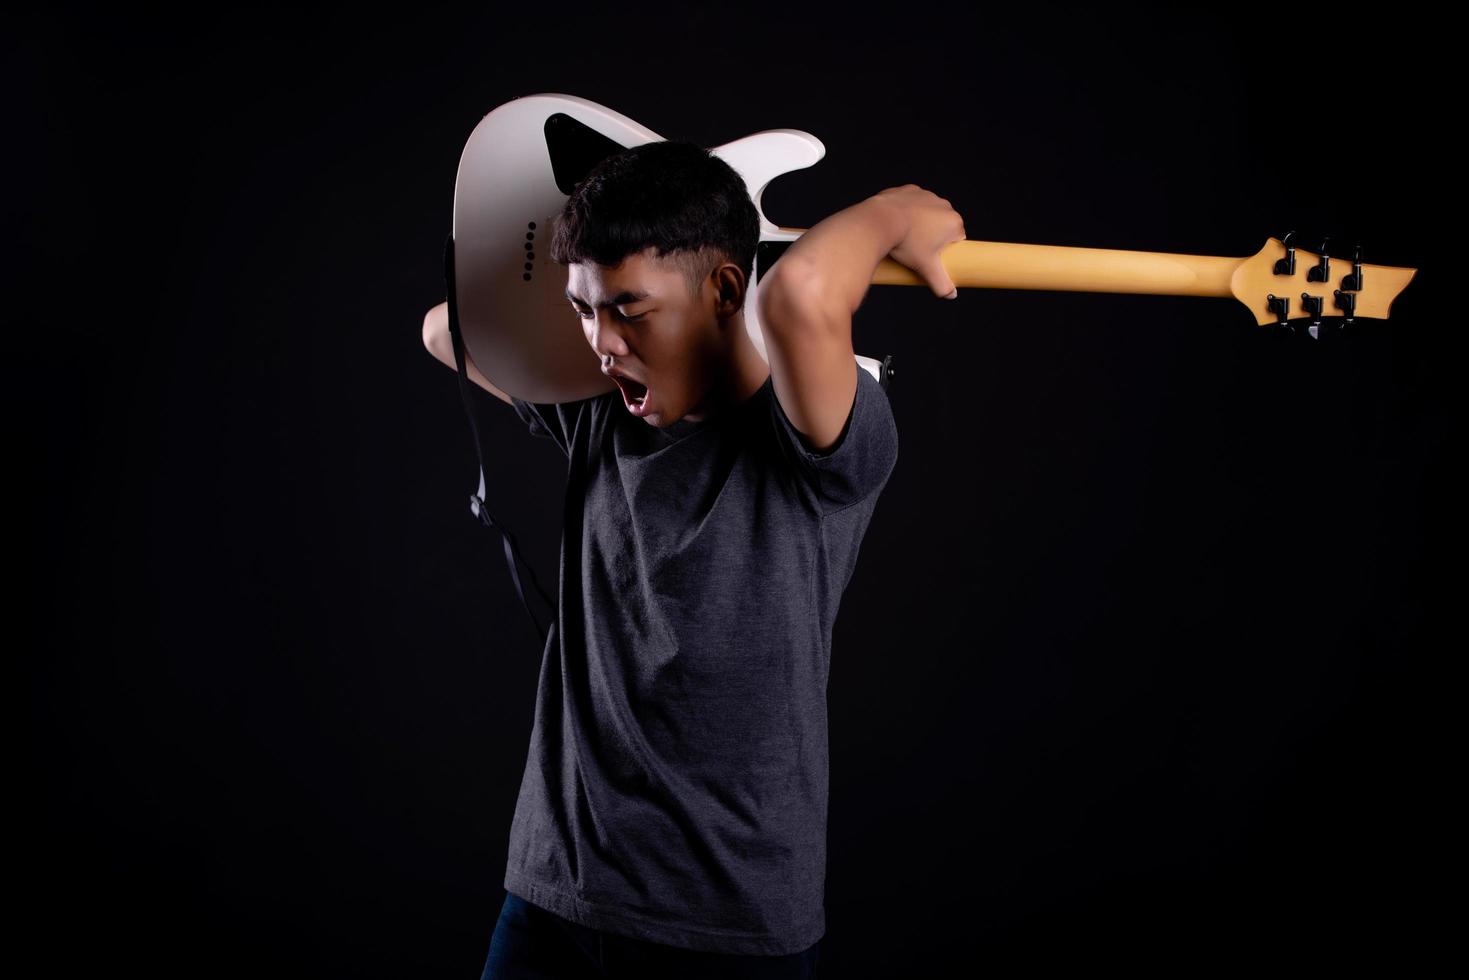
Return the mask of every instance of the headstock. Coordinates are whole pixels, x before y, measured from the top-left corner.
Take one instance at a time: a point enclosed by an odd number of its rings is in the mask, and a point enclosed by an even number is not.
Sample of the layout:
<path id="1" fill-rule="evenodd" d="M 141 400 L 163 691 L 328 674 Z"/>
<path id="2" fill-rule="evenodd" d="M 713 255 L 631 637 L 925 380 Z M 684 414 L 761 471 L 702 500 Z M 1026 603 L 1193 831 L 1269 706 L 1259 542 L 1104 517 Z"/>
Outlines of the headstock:
<path id="1" fill-rule="evenodd" d="M 1233 295 L 1253 313 L 1259 325 L 1274 325 L 1295 332 L 1303 319 L 1309 336 L 1319 340 L 1324 331 L 1339 331 L 1360 317 L 1387 320 L 1392 301 L 1405 289 L 1418 270 L 1412 268 L 1363 264 L 1360 244 L 1355 247 L 1352 259 L 1328 256 L 1323 238 L 1320 252 L 1308 252 L 1291 245 L 1292 231 L 1282 239 L 1270 238 L 1259 253 L 1240 262 L 1229 282 Z"/>

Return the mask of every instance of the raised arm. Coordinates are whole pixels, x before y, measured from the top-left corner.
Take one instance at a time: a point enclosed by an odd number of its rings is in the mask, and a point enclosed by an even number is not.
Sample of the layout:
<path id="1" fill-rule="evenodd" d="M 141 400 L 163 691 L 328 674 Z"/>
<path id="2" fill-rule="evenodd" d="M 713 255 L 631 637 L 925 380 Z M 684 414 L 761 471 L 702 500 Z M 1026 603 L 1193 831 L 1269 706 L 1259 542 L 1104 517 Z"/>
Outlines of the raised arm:
<path id="1" fill-rule="evenodd" d="M 452 369 L 457 369 L 448 320 L 448 305 L 445 301 L 430 309 L 424 317 L 422 332 L 424 346 L 435 358 Z M 465 361 L 469 379 L 509 405 L 510 396 L 490 382 L 478 369 L 466 349 Z"/>
<path id="2" fill-rule="evenodd" d="M 804 233 L 787 249 L 758 291 L 759 321 L 764 334 L 775 394 L 788 419 L 817 454 L 834 448 L 853 410 L 858 378 L 851 336 L 852 317 L 862 302 L 879 262 L 889 256 L 924 277 L 937 297 L 958 295 L 938 256 L 946 245 L 965 238 L 963 221 L 946 200 L 912 184 L 883 191 L 827 218 Z"/>

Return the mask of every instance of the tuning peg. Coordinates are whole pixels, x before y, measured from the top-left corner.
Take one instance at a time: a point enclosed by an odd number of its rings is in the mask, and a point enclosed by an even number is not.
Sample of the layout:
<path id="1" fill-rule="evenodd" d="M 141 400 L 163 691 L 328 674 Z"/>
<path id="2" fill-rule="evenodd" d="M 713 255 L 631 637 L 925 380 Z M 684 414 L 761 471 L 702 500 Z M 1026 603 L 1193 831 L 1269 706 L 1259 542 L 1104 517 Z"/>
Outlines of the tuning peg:
<path id="1" fill-rule="evenodd" d="M 1308 271 L 1307 279 L 1311 282 L 1326 282 L 1329 278 L 1329 258 L 1326 252 L 1326 244 L 1329 239 L 1323 238 L 1319 250 L 1319 263 Z"/>
<path id="2" fill-rule="evenodd" d="M 1283 237 L 1282 243 L 1286 248 L 1286 256 L 1276 261 L 1274 267 L 1274 273 L 1278 275 L 1295 275 L 1295 247 L 1290 244 L 1290 237 L 1296 233 L 1293 229 Z"/>
<path id="3" fill-rule="evenodd" d="M 1335 303 L 1336 307 L 1344 312 L 1343 323 L 1350 323 L 1354 320 L 1356 293 L 1339 289 L 1334 291 Z"/>
<path id="4" fill-rule="evenodd" d="M 1310 323 L 1307 330 L 1313 339 L 1320 339 L 1320 332 L 1323 303 L 1323 297 L 1303 292 L 1301 295 L 1303 308 L 1310 316 Z"/>
<path id="5" fill-rule="evenodd" d="M 1277 296 L 1272 293 L 1267 293 L 1267 308 L 1277 316 L 1276 327 L 1289 327 L 1289 299 L 1284 296 Z"/>
<path id="6" fill-rule="evenodd" d="M 1343 278 L 1341 288 L 1345 290 L 1359 291 L 1363 288 L 1362 284 L 1363 278 L 1361 267 L 1361 259 L 1362 247 L 1359 243 L 1355 248 L 1355 253 L 1352 265 L 1352 272 Z"/>

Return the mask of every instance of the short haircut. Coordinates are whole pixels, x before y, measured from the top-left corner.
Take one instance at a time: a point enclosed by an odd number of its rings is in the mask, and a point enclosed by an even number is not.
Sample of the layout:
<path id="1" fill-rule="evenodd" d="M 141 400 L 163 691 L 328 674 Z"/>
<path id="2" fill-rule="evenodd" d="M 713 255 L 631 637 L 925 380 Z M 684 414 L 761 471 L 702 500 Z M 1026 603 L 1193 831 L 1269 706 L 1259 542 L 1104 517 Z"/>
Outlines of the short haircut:
<path id="1" fill-rule="evenodd" d="M 691 296 L 696 296 L 704 281 L 720 263 L 733 262 L 743 271 L 748 295 L 759 236 L 759 215 L 742 178 L 727 162 L 694 142 L 657 140 L 619 150 L 599 162 L 576 186 L 558 217 L 549 252 L 553 260 L 564 266 L 581 261 L 616 267 L 627 257 L 652 247 L 656 258 L 670 262 L 683 272 Z"/>

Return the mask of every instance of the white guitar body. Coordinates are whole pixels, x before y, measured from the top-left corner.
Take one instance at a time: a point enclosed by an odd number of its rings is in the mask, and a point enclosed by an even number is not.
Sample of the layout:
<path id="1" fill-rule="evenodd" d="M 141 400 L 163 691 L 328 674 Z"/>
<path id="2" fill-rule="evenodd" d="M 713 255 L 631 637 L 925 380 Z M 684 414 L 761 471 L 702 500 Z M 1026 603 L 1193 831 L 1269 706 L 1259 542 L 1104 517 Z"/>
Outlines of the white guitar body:
<path id="1" fill-rule="evenodd" d="M 602 373 L 565 296 L 567 272 L 547 255 L 554 222 L 579 180 L 602 159 L 619 149 L 665 139 L 633 120 L 586 99 L 549 92 L 515 99 L 489 112 L 474 129 L 462 153 L 456 180 L 452 234 L 458 322 L 468 354 L 489 380 L 508 393 L 529 401 L 553 403 L 584 399 L 616 388 Z M 762 192 L 777 176 L 813 165 L 825 155 L 825 147 L 814 135 L 794 129 L 774 128 L 709 149 L 739 172 L 759 213 L 761 242 L 793 242 L 805 229 L 783 229 L 768 220 L 761 209 Z M 757 351 L 768 360 L 756 302 L 762 268 L 758 260 L 747 294 L 743 318 Z M 879 360 L 857 354 L 858 363 L 881 381 Z"/>

